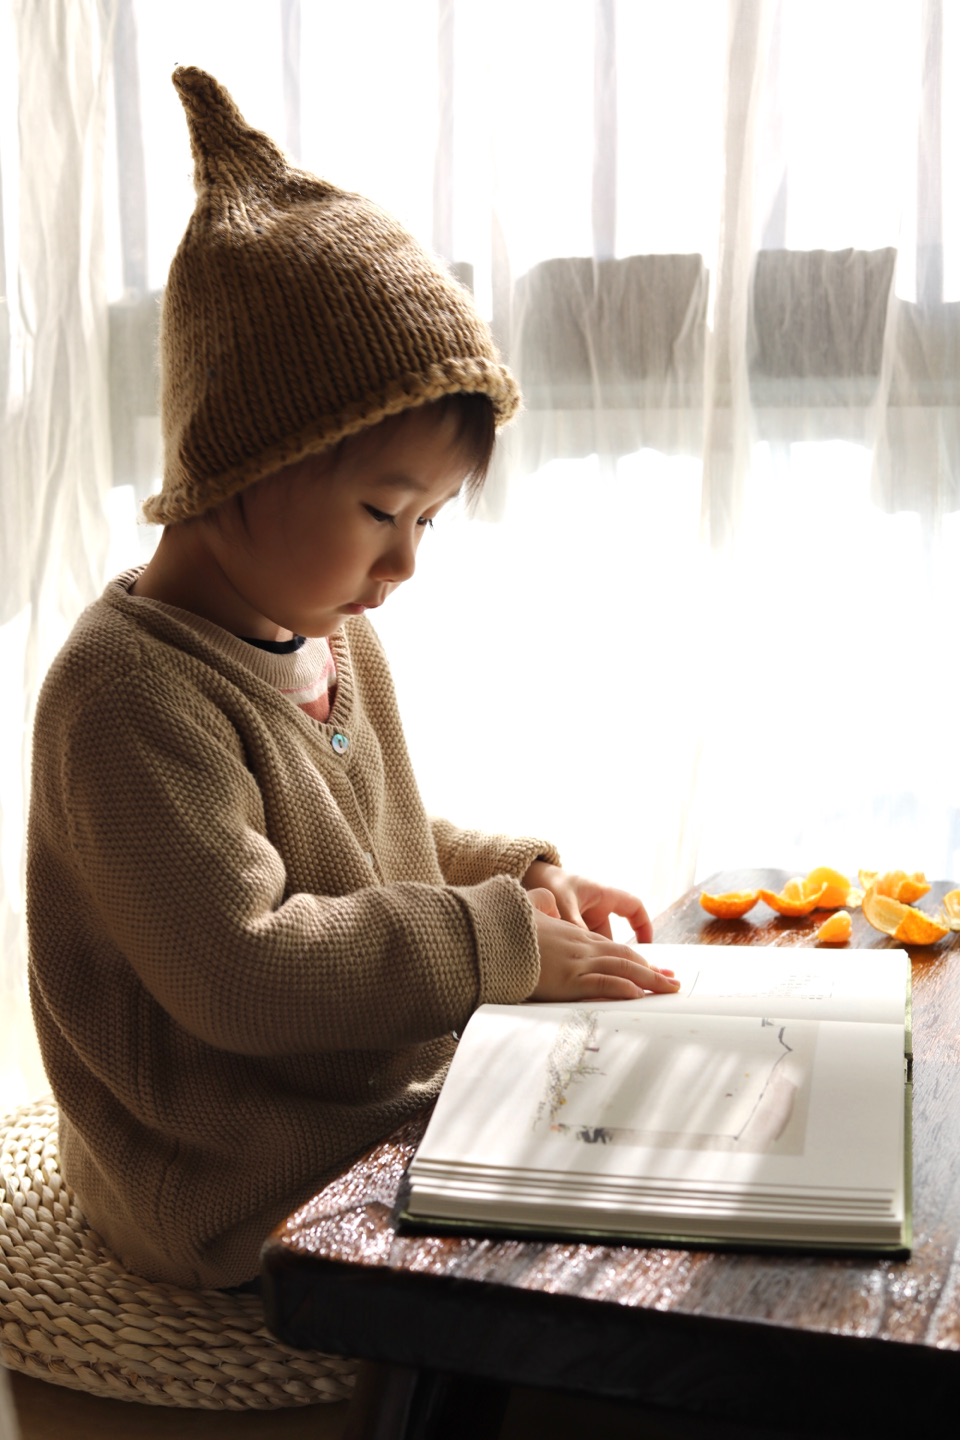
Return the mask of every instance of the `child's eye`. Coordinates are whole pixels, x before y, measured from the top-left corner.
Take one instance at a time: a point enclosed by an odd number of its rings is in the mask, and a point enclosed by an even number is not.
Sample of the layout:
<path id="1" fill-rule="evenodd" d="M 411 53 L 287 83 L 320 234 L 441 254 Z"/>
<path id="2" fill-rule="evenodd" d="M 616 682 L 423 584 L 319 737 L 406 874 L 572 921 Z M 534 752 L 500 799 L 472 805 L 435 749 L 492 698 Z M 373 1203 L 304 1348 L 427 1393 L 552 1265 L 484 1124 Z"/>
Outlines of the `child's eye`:
<path id="1" fill-rule="evenodd" d="M 433 528 L 434 522 L 433 517 L 420 517 L 417 522 L 417 525 L 421 527 Z"/>
<path id="2" fill-rule="evenodd" d="M 394 525 L 396 522 L 394 516 L 387 513 L 370 504 L 365 504 L 364 507 L 374 520 L 380 523 Z"/>

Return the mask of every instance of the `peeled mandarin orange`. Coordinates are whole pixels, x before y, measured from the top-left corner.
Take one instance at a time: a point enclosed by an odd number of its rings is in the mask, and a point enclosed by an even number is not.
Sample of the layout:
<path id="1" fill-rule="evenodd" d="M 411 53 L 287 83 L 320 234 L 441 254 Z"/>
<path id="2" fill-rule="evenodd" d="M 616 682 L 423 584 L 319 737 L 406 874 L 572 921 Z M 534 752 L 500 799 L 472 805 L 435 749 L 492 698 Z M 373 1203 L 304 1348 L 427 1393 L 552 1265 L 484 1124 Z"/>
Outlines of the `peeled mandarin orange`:
<path id="1" fill-rule="evenodd" d="M 844 909 L 836 911 L 822 923 L 816 934 L 816 941 L 820 944 L 845 944 L 851 939 L 852 931 L 852 920 L 850 914 Z"/>
<path id="2" fill-rule="evenodd" d="M 901 870 L 893 870 L 882 873 L 865 871 L 859 871 L 859 881 L 865 889 L 872 888 L 880 895 L 889 897 L 907 904 L 911 904 L 929 892 L 931 887 L 923 872 L 914 872 L 910 874 Z"/>
<path id="3" fill-rule="evenodd" d="M 865 917 L 873 927 L 897 940 L 907 943 L 920 945 L 936 943 L 949 933 L 948 926 L 910 905 L 882 894 L 874 887 L 870 887 L 864 895 L 862 909 Z"/>
<path id="4" fill-rule="evenodd" d="M 947 926 L 951 931 L 959 931 L 959 889 L 955 888 L 946 894 L 943 899 L 941 910 L 938 917 L 939 921 Z"/>
<path id="5" fill-rule="evenodd" d="M 700 897 L 700 905 L 712 916 L 723 919 L 735 919 L 743 917 L 758 902 L 759 894 L 757 890 L 741 892 L 727 892 L 720 894 L 709 894 L 703 891 Z"/>
<path id="6" fill-rule="evenodd" d="M 798 878 L 787 882 L 780 893 L 761 888 L 758 893 L 762 900 L 782 916 L 796 917 L 810 914 L 819 904 L 824 886 L 809 894 L 805 893 L 802 881 Z"/>
<path id="7" fill-rule="evenodd" d="M 837 870 L 824 866 L 810 871 L 803 882 L 806 893 L 810 894 L 824 886 L 816 908 L 821 909 L 835 909 L 846 905 L 856 907 L 860 905 L 862 896 L 861 891 L 854 887 L 848 877 Z"/>
<path id="8" fill-rule="evenodd" d="M 907 904 L 912 904 L 930 891 L 931 886 L 922 872 L 907 873 L 903 872 L 895 872 L 889 877 L 882 876 L 876 884 L 877 888 L 883 889 L 886 880 L 890 879 L 891 891 L 895 898 Z"/>

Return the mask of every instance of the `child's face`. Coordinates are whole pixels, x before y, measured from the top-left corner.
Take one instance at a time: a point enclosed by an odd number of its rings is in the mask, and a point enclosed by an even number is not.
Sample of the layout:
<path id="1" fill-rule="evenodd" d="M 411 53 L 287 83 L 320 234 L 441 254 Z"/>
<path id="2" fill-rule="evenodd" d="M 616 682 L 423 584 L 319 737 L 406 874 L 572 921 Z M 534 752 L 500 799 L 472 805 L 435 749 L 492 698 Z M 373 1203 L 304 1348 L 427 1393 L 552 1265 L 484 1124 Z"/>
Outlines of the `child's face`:
<path id="1" fill-rule="evenodd" d="M 237 606 L 230 625 L 235 633 L 259 639 L 284 639 L 291 635 L 328 636 L 340 628 L 348 617 L 380 606 L 398 585 L 414 573 L 417 549 L 433 517 L 457 494 L 468 466 L 458 451 L 456 420 L 414 410 L 377 425 L 346 442 L 334 459 L 323 455 L 308 457 L 244 491 L 242 506 L 229 506 L 205 526 L 205 543 Z"/>

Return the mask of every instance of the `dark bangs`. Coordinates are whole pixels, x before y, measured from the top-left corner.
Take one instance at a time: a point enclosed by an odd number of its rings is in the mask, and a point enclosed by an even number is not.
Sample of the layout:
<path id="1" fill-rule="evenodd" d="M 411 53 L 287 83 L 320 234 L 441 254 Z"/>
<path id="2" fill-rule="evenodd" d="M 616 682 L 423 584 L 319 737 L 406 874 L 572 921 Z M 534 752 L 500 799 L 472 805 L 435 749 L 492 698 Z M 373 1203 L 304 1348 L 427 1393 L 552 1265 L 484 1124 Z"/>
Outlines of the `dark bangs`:
<path id="1" fill-rule="evenodd" d="M 443 419 L 452 416 L 456 425 L 456 443 L 459 455 L 465 460 L 465 492 L 468 499 L 475 498 L 483 487 L 493 454 L 496 434 L 493 405 L 488 396 L 482 393 L 454 393 L 431 403 L 428 407 Z"/>

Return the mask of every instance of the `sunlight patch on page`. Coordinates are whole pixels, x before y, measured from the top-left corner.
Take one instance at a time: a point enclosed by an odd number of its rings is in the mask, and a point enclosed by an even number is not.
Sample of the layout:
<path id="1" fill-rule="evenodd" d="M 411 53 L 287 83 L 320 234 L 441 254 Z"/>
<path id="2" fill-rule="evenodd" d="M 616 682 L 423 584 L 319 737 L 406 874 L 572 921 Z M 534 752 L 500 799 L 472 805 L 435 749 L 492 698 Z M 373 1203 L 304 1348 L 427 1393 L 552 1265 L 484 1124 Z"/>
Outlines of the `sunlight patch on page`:
<path id="1" fill-rule="evenodd" d="M 621 1014 L 614 1024 L 612 1014 L 581 1010 L 569 1012 L 559 1027 L 547 1060 L 543 1094 L 534 1116 L 533 1128 L 581 1144 L 786 1154 L 803 1154 L 811 1072 L 818 1027 L 760 1018 L 729 1052 L 719 1055 L 704 1034 L 703 1022 L 685 1016 L 651 1036 L 629 1015 Z M 643 1098 L 644 1126 L 637 1126 L 639 1096 Z"/>

